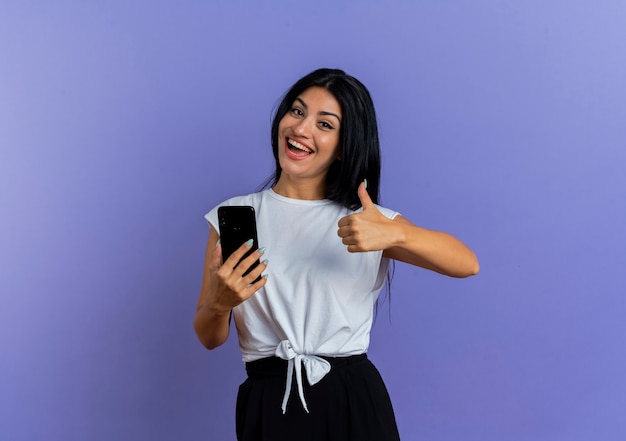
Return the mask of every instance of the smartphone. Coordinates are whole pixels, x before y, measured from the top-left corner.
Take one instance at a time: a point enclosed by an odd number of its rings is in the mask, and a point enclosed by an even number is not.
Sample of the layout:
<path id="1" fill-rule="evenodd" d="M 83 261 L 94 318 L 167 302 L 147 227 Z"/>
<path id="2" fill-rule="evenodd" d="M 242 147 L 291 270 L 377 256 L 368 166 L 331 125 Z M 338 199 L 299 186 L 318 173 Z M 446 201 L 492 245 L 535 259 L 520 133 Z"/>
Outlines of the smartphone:
<path id="1" fill-rule="evenodd" d="M 251 206 L 222 206 L 218 208 L 218 219 L 220 231 L 220 241 L 222 248 L 222 253 L 223 261 L 227 260 L 229 256 L 248 240 L 252 239 L 253 243 L 250 249 L 239 261 L 236 266 L 253 252 L 258 249 L 258 241 L 255 216 L 255 209 Z M 244 276 L 254 269 L 261 262 L 258 258 L 245 273 L 244 271 Z M 261 279 L 259 277 L 253 283 Z"/>

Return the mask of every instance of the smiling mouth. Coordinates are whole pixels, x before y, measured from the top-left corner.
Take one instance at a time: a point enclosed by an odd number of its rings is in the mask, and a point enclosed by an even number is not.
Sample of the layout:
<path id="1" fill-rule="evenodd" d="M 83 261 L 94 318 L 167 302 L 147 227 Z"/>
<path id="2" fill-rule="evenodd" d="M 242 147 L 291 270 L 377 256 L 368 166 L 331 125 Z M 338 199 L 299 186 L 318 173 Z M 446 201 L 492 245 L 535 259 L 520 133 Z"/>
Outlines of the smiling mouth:
<path id="1" fill-rule="evenodd" d="M 304 153 L 309 154 L 313 153 L 313 150 L 291 139 L 287 140 L 288 147 L 292 152 L 301 154 Z"/>

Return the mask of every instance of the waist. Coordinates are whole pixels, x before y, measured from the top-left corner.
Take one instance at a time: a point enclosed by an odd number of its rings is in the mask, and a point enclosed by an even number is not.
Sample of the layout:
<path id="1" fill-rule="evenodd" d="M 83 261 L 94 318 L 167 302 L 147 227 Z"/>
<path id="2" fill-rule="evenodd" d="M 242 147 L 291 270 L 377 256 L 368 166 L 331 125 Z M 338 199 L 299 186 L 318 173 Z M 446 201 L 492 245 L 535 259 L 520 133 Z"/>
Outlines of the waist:
<path id="1" fill-rule="evenodd" d="M 245 366 L 248 377 L 253 378 L 282 377 L 286 376 L 288 365 L 288 361 L 278 357 L 268 357 L 250 362 L 246 362 Z M 342 357 L 337 357 L 317 356 L 329 362 L 333 370 L 359 363 L 367 360 L 367 353 Z"/>

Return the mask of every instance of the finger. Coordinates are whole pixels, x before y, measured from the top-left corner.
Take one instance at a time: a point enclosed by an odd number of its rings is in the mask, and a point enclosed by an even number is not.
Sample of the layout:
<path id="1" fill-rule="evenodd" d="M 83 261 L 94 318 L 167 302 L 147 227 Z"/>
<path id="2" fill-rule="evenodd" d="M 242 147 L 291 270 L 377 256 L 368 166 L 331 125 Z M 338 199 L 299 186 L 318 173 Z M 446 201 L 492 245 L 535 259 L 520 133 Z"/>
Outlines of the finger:
<path id="1" fill-rule="evenodd" d="M 244 277 L 243 276 L 243 281 L 248 285 L 253 285 L 258 282 L 258 278 L 264 278 L 266 277 L 261 277 L 262 273 L 267 269 L 268 262 L 269 261 L 265 260 L 261 262 Z"/>
<path id="2" fill-rule="evenodd" d="M 343 244 L 348 246 L 351 245 L 356 245 L 357 243 L 357 242 L 354 237 L 355 236 L 345 236 L 347 237 L 342 237 L 342 242 Z"/>
<path id="3" fill-rule="evenodd" d="M 259 262 L 260 257 L 262 256 L 265 251 L 265 247 L 261 247 L 263 248 L 258 249 L 253 252 L 238 264 L 236 270 L 240 272 L 242 275 L 248 271 L 251 267 Z"/>
<path id="4" fill-rule="evenodd" d="M 363 211 L 373 208 L 375 208 L 375 205 L 371 199 L 367 191 L 366 184 L 366 180 L 359 185 L 359 186 L 357 191 L 359 199 L 363 208 Z"/>
<path id="5" fill-rule="evenodd" d="M 350 225 L 351 221 L 351 215 L 349 215 L 341 218 L 338 222 L 338 227 L 344 227 Z"/>
<path id="6" fill-rule="evenodd" d="M 362 233 L 357 230 L 352 230 L 342 238 L 345 242 L 346 244 L 350 243 L 351 244 L 355 244 L 360 242 L 362 238 Z"/>
<path id="7" fill-rule="evenodd" d="M 252 238 L 242 245 L 230 255 L 224 263 L 224 265 L 228 265 L 229 268 L 235 268 L 241 259 L 251 248 L 253 243 Z"/>
<path id="8" fill-rule="evenodd" d="M 338 236 L 343 238 L 344 237 L 348 236 L 351 234 L 351 230 L 349 227 L 345 226 L 340 228 L 339 228 L 337 232 Z"/>
<path id="9" fill-rule="evenodd" d="M 222 261 L 221 248 L 218 246 L 213 252 L 210 262 L 210 268 L 215 271 L 219 269 L 222 265 Z"/>
<path id="10" fill-rule="evenodd" d="M 268 264 L 268 260 L 264 260 L 248 274 L 244 277 L 240 277 L 238 282 L 236 282 L 239 287 L 238 291 L 240 294 L 240 300 L 245 301 L 265 285 L 268 275 L 266 274 L 262 275 L 262 272 L 266 270 Z"/>
<path id="11" fill-rule="evenodd" d="M 347 251 L 351 253 L 363 252 L 367 251 L 357 245 L 348 245 L 347 247 Z"/>
<path id="12" fill-rule="evenodd" d="M 221 245 L 219 239 L 218 240 L 211 256 L 210 265 L 213 269 L 218 269 L 222 264 L 222 252 Z"/>
<path id="13" fill-rule="evenodd" d="M 255 279 L 253 279 L 253 283 L 248 284 L 248 285 L 245 289 L 243 294 L 244 300 L 246 300 L 256 293 L 259 290 L 267 283 L 267 274 L 265 275 L 260 277 L 257 275 Z M 257 281 L 256 278 L 260 278 Z"/>

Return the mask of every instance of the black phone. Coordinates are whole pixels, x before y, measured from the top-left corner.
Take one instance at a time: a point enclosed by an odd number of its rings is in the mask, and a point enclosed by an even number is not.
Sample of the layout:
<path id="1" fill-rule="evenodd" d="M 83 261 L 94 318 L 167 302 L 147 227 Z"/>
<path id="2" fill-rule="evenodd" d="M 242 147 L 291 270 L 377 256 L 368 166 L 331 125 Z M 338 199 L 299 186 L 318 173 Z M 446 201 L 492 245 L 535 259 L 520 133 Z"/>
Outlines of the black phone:
<path id="1" fill-rule="evenodd" d="M 253 243 L 250 249 L 239 261 L 235 267 L 245 258 L 258 249 L 258 240 L 256 226 L 255 211 L 252 206 L 222 206 L 218 208 L 218 217 L 220 233 L 220 241 L 222 248 L 222 256 L 224 263 L 228 257 L 244 243 L 252 238 Z M 244 274 L 246 275 L 260 264 L 258 258 Z M 261 280 L 259 276 L 254 282 Z"/>

